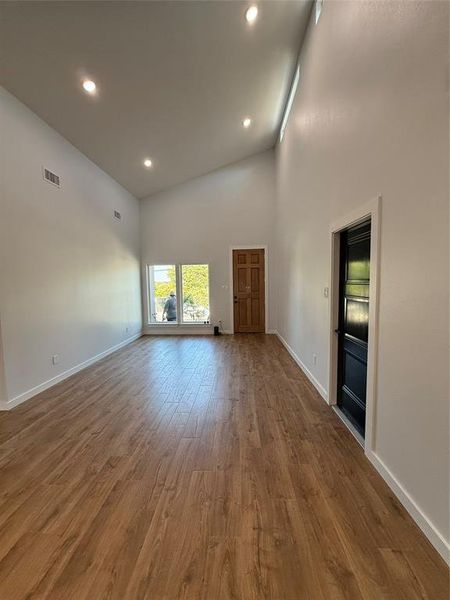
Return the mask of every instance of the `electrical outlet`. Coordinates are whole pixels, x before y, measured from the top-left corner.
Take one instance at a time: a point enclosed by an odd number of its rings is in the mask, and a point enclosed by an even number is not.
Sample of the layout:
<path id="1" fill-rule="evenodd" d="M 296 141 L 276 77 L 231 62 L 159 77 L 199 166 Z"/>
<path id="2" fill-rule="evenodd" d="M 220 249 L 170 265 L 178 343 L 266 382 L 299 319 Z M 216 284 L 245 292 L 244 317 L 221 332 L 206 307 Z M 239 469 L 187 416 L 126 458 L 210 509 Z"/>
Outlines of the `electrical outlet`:
<path id="1" fill-rule="evenodd" d="M 129 333 L 129 329 L 128 325 L 125 329 L 125 332 L 128 333 Z"/>
<path id="2" fill-rule="evenodd" d="M 313 364 L 316 365 L 317 365 L 317 355 L 315 354 L 313 354 Z"/>
<path id="3" fill-rule="evenodd" d="M 325 287 L 323 293 L 325 298 L 328 298 L 329 296 L 329 288 L 327 287 Z"/>
<path id="4" fill-rule="evenodd" d="M 54 365 L 60 364 L 59 363 L 59 356 L 60 355 L 56 354 L 51 357 L 52 363 Z"/>

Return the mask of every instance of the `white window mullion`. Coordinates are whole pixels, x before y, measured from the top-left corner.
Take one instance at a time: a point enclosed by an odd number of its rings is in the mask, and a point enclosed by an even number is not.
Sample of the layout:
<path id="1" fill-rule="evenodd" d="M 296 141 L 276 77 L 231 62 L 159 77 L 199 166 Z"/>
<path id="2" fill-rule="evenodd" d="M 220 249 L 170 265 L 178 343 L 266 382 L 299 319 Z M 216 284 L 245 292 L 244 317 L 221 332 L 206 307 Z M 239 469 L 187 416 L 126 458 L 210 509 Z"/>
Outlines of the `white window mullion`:
<path id="1" fill-rule="evenodd" d="M 183 305 L 182 290 L 182 278 L 181 265 L 177 263 L 176 268 L 176 287 L 177 309 L 177 320 L 178 326 L 182 324 Z"/>
<path id="2" fill-rule="evenodd" d="M 152 291 L 154 288 L 154 276 L 153 269 L 148 266 L 147 269 L 148 279 L 148 283 L 147 290 L 149 297 L 149 304 L 148 302 L 149 310 L 149 322 L 154 322 L 155 306 L 154 297 Z"/>

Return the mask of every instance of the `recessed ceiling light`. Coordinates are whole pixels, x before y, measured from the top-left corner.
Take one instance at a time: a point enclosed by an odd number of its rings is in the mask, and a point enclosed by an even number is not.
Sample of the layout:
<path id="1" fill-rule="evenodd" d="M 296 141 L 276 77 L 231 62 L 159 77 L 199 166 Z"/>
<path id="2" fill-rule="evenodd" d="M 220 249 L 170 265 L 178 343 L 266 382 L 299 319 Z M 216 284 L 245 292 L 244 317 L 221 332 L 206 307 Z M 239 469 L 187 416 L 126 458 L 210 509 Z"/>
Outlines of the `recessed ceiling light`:
<path id="1" fill-rule="evenodd" d="M 143 163 L 146 168 L 151 168 L 153 163 L 151 159 L 148 158 L 144 160 L 144 163 Z"/>
<path id="2" fill-rule="evenodd" d="M 82 86 L 83 84 L 83 89 L 88 93 L 92 94 L 95 93 L 96 89 L 96 85 L 94 81 L 90 80 L 84 80 Z"/>
<path id="3" fill-rule="evenodd" d="M 251 118 L 247 117 L 243 119 L 242 124 L 244 128 L 249 128 L 252 122 Z"/>
<path id="4" fill-rule="evenodd" d="M 256 20 L 258 15 L 258 9 L 256 5 L 251 5 L 247 10 L 245 14 L 246 19 L 249 24 L 253 24 Z"/>

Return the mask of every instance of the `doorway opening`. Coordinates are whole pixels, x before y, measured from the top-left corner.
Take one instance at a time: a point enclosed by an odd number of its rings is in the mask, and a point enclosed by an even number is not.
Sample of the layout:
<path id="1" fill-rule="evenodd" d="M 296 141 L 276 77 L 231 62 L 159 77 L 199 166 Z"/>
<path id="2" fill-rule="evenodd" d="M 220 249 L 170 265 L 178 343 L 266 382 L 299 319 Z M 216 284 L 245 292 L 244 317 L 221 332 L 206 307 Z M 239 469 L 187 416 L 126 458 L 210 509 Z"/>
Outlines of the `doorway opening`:
<path id="1" fill-rule="evenodd" d="M 378 333 L 378 290 L 380 219 L 381 196 L 361 207 L 332 225 L 330 229 L 331 253 L 330 318 L 329 402 L 368 454 L 375 448 L 375 418 L 377 339 Z"/>
<path id="2" fill-rule="evenodd" d="M 266 319 L 266 278 L 265 274 L 266 266 L 265 248 L 233 248 L 232 253 L 233 308 L 233 315 L 234 333 L 264 333 L 266 329 L 265 323 Z"/>

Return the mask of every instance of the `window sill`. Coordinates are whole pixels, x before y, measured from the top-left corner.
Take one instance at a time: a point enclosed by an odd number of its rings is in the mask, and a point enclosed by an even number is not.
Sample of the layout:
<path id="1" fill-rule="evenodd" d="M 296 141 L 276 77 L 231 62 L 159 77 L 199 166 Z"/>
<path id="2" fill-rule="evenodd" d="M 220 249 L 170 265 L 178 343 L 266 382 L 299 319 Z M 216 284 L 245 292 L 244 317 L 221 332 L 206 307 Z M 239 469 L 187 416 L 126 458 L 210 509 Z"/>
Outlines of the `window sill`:
<path id="1" fill-rule="evenodd" d="M 200 323 L 172 323 L 168 322 L 170 323 L 147 323 L 148 328 L 149 327 L 161 328 L 174 327 L 192 327 L 209 328 L 213 327 L 213 325 L 209 323 L 210 324 Z"/>

